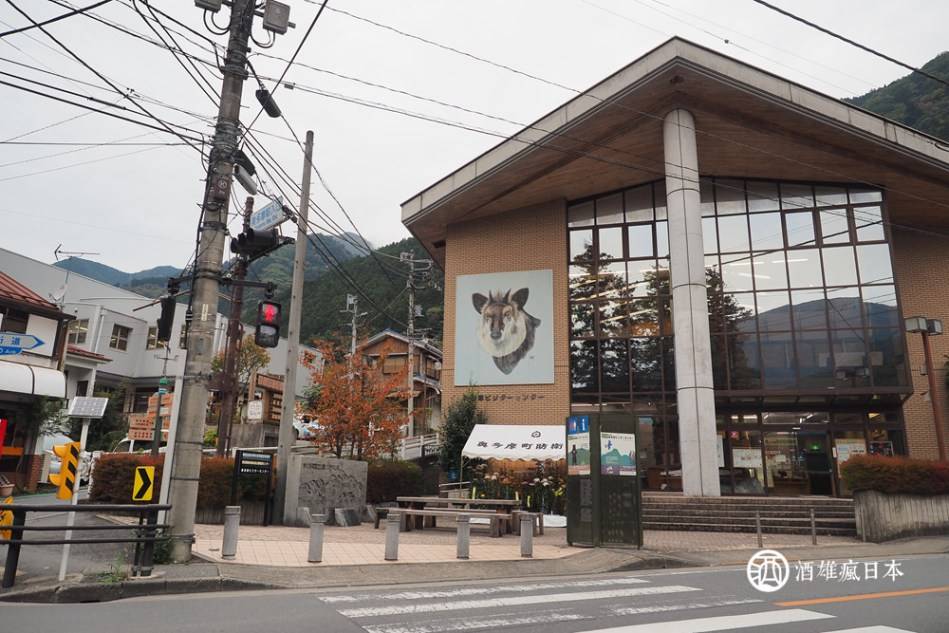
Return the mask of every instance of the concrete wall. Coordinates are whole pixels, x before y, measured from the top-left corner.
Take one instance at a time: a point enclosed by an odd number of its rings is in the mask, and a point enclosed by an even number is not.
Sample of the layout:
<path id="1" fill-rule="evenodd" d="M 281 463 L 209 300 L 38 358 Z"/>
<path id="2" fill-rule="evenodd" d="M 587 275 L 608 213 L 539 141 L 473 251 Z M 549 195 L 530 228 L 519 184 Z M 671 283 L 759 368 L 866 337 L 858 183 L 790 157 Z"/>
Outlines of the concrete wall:
<path id="1" fill-rule="evenodd" d="M 949 327 L 949 296 L 946 285 L 946 279 L 949 272 L 949 252 L 943 238 L 921 233 L 905 231 L 894 228 L 892 237 L 895 272 L 903 315 L 942 319 L 945 326 Z M 907 333 L 906 340 L 914 393 L 904 404 L 903 409 L 910 455 L 917 458 L 936 459 L 938 454 L 927 376 L 922 373 L 925 365 L 921 335 Z M 946 360 L 949 355 L 949 333 L 930 338 L 938 386 L 936 396 L 942 404 L 944 413 L 949 407 L 946 386 Z M 949 440 L 949 418 L 943 435 Z"/>
<path id="2" fill-rule="evenodd" d="M 558 200 L 470 222 L 448 226 L 446 244 L 445 277 L 444 361 L 441 381 L 443 391 L 442 406 L 445 410 L 452 401 L 462 395 L 467 387 L 454 387 L 455 351 L 456 277 L 460 275 L 528 270 L 549 269 L 553 271 L 554 313 L 554 383 L 541 385 L 515 385 L 477 386 L 478 393 L 485 398 L 480 404 L 492 423 L 521 424 L 561 424 L 569 413 L 570 393 L 567 298 L 568 285 L 565 201 Z M 517 396 L 528 396 L 529 400 L 516 400 Z"/>
<path id="3" fill-rule="evenodd" d="M 919 495 L 887 494 L 875 491 L 859 491 L 854 494 L 855 514 L 858 534 L 867 541 L 878 542 L 913 536 L 949 534 L 949 495 L 923 496 Z"/>

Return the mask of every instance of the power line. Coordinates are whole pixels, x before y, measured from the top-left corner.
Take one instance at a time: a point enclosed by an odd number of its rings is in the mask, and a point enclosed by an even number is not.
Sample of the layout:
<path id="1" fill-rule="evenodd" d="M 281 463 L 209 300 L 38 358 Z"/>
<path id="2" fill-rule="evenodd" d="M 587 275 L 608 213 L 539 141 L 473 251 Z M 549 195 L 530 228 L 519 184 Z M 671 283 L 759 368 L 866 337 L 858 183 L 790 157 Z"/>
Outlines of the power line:
<path id="1" fill-rule="evenodd" d="M 914 72 L 943 85 L 949 87 L 949 81 L 897 59 L 868 46 L 846 37 L 786 10 L 769 3 L 763 0 L 752 0 L 752 1 L 776 12 L 824 33 L 860 49 Z"/>
<path id="2" fill-rule="evenodd" d="M 30 30 L 34 28 L 39 28 L 43 26 L 57 22 L 63 19 L 77 15 L 111 2 L 113 0 L 102 0 L 94 4 L 73 10 L 69 12 L 39 23 L 33 23 L 32 25 L 10 30 L 0 33 L 0 38 Z"/>

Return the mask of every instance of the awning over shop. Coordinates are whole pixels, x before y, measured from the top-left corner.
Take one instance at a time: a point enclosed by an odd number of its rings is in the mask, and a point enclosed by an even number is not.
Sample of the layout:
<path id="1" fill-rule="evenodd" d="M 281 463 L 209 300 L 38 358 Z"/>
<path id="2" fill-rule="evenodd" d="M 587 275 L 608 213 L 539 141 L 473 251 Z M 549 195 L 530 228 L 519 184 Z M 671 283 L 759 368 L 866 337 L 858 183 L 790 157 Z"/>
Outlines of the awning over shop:
<path id="1" fill-rule="evenodd" d="M 462 457 L 488 459 L 523 459 L 544 460 L 565 458 L 565 428 L 561 425 L 475 425 L 462 451 Z"/>
<path id="2" fill-rule="evenodd" d="M 66 381 L 65 374 L 58 370 L 19 363 L 0 361 L 0 392 L 10 392 L 30 395 L 45 396 L 60 398 L 66 398 Z"/>

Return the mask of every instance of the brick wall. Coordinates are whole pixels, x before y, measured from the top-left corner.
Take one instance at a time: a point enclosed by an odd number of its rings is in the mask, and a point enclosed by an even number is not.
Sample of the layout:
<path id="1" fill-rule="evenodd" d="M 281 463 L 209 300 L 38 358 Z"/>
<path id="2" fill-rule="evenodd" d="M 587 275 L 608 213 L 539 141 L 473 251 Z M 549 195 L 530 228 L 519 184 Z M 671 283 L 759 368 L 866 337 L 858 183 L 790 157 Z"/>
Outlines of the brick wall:
<path id="1" fill-rule="evenodd" d="M 490 422 L 502 424 L 560 424 L 569 413 L 570 395 L 567 307 L 567 258 L 565 201 L 555 201 L 448 227 L 446 243 L 445 283 L 444 361 L 442 374 L 443 410 L 467 388 L 454 385 L 455 351 L 456 277 L 460 275 L 546 269 L 553 270 L 554 383 L 539 385 L 514 385 L 478 386 L 477 391 L 484 399 L 480 404 L 487 414 Z"/>
<path id="2" fill-rule="evenodd" d="M 922 316 L 941 319 L 949 327 L 949 289 L 946 284 L 949 267 L 949 251 L 943 238 L 894 229 L 893 248 L 895 271 L 904 316 Z M 921 371 L 925 365 L 922 342 L 920 334 L 906 334 L 908 360 L 911 370 L 914 393 L 903 406 L 910 454 L 915 457 L 934 459 L 938 457 L 935 428 L 933 423 L 932 404 L 928 397 L 928 379 Z M 947 410 L 946 372 L 945 363 L 949 354 L 949 334 L 930 338 L 938 387 L 937 397 L 943 406 L 943 412 Z M 949 423 L 944 430 L 944 436 L 949 440 Z"/>

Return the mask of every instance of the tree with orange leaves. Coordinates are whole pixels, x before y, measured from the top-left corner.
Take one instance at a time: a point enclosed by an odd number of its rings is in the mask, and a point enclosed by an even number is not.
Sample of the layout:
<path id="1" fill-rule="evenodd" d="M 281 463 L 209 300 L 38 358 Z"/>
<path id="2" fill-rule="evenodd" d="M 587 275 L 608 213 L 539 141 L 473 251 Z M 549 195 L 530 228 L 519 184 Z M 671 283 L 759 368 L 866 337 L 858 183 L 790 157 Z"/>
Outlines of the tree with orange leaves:
<path id="1" fill-rule="evenodd" d="M 369 360 L 358 350 L 352 358 L 330 342 L 323 341 L 316 343 L 322 357 L 319 366 L 310 364 L 311 384 L 300 412 L 316 421 L 314 445 L 339 457 L 347 456 L 359 460 L 369 460 L 386 454 L 395 455 L 401 434 L 401 428 L 407 421 L 407 411 L 400 405 L 405 396 L 406 370 L 391 376 L 385 376 L 370 365 Z"/>

